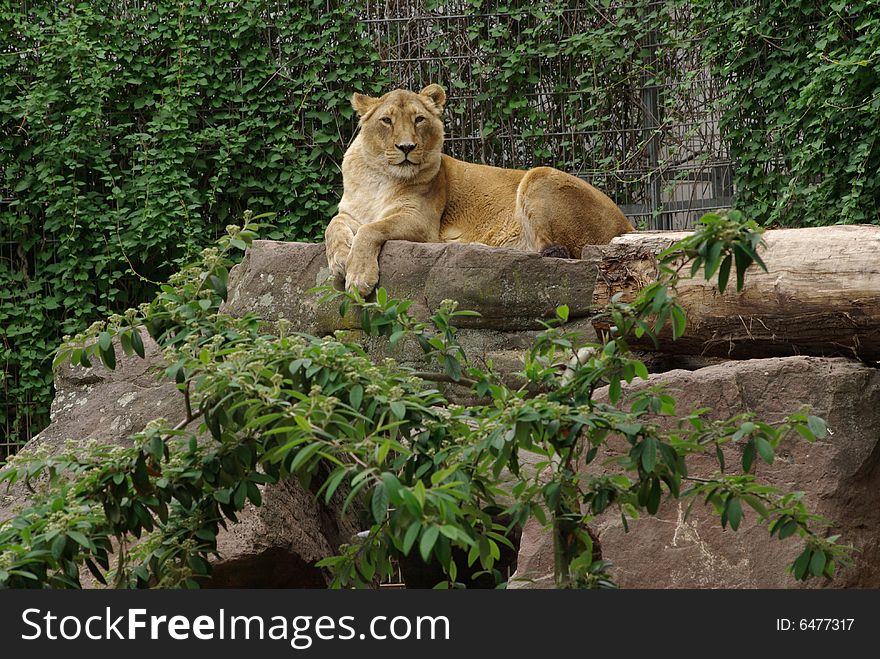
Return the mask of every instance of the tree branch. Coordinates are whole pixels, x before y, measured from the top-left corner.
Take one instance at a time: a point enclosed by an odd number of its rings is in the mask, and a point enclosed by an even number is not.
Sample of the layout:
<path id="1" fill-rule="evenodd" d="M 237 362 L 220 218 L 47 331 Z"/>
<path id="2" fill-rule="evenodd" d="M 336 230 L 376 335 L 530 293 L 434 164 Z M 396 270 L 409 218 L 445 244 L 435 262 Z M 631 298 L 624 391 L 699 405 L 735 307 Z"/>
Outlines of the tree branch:
<path id="1" fill-rule="evenodd" d="M 477 384 L 477 381 L 469 378 L 463 377 L 456 380 L 447 374 L 436 372 L 429 372 L 417 371 L 410 374 L 424 380 L 449 383 L 470 386 Z"/>

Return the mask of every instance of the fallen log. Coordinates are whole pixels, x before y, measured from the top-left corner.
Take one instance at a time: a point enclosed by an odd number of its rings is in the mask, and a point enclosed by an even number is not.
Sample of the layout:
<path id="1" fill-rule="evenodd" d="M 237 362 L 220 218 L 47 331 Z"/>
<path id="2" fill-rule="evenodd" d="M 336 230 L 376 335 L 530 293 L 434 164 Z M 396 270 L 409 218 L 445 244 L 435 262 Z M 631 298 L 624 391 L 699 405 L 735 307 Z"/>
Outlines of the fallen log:
<path id="1" fill-rule="evenodd" d="M 684 336 L 673 342 L 669 326 L 661 333 L 659 349 L 665 352 L 743 358 L 804 354 L 824 356 L 841 355 L 872 361 L 880 360 L 880 226 L 859 225 L 766 231 L 763 237 L 766 245 L 760 253 L 769 270 L 765 272 L 753 264 L 746 273 L 744 290 L 737 293 L 732 280 L 724 294 L 717 290 L 717 275 L 707 282 L 700 272 L 694 279 L 682 279 L 677 286 L 677 299 L 687 312 L 687 326 Z M 606 305 L 615 293 L 623 293 L 623 301 L 631 301 L 641 289 L 657 279 L 656 254 L 687 234 L 682 232 L 636 232 L 615 238 L 609 246 L 585 248 L 584 258 L 598 261 L 598 275 L 593 297 L 594 305 Z M 651 340 L 630 338 L 633 347 L 655 350 Z M 607 331 L 608 326 L 596 321 L 596 331 Z"/>

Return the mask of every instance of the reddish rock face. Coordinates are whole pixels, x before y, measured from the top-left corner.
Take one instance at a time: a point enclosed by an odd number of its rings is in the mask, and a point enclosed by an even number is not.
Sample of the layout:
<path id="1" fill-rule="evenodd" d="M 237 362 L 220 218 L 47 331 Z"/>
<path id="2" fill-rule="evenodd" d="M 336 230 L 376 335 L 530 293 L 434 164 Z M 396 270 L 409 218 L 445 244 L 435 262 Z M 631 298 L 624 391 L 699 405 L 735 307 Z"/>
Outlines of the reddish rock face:
<path id="1" fill-rule="evenodd" d="M 802 357 L 728 362 L 694 371 L 678 370 L 651 376 L 649 384 L 663 383 L 678 402 L 678 412 L 710 406 L 713 418 L 726 418 L 745 411 L 754 411 L 761 420 L 775 421 L 807 404 L 828 422 L 829 436 L 812 444 L 795 435 L 781 444 L 773 466 L 756 460 L 758 478 L 786 490 L 803 490 L 808 508 L 835 522 L 834 532 L 858 549 L 853 567 L 838 572 L 832 580 L 815 579 L 807 582 L 806 587 L 880 587 L 880 506 L 877 498 L 880 482 L 880 371 L 851 360 Z M 592 523 L 601 543 L 604 558 L 614 563 L 613 575 L 622 588 L 804 588 L 784 569 L 799 553 L 802 546 L 798 539 L 772 540 L 766 528 L 757 524 L 754 512 L 748 510 L 739 531 L 722 530 L 717 516 L 697 502 L 686 520 L 683 516 L 688 502 L 671 502 L 662 507 L 656 518 L 645 517 L 631 524 L 629 533 L 624 531 L 619 515 L 610 510 Z M 516 577 L 535 580 L 511 584 L 515 587 L 552 587 L 552 540 L 538 525 L 530 525 L 524 530 Z M 691 476 L 709 476 L 717 467 L 716 461 L 701 457 L 689 463 Z M 729 450 L 727 465 L 738 465 L 740 456 L 736 449 Z"/>

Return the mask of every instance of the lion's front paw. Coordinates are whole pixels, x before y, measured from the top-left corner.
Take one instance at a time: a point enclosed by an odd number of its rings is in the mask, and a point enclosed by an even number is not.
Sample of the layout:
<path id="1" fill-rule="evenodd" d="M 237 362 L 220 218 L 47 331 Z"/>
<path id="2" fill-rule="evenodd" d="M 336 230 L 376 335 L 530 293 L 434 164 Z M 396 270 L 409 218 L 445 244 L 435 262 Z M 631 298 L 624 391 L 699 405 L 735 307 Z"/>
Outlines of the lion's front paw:
<path id="1" fill-rule="evenodd" d="M 344 280 L 346 273 L 346 259 L 341 255 L 337 254 L 328 258 L 328 264 L 332 277 L 337 280 Z"/>
<path id="2" fill-rule="evenodd" d="M 369 269 L 362 272 L 349 271 L 345 277 L 345 289 L 350 292 L 356 290 L 364 298 L 370 294 L 378 282 L 378 269 Z"/>

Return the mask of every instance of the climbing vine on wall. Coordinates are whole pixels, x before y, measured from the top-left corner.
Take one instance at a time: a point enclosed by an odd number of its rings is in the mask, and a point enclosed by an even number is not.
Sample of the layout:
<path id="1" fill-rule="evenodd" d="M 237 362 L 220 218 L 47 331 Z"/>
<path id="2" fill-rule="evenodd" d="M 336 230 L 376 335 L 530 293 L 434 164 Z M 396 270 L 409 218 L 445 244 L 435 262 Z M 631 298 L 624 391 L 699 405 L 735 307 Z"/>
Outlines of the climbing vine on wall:
<path id="1" fill-rule="evenodd" d="M 348 96 L 352 88 L 377 92 L 386 86 L 375 57 L 354 24 L 351 1 L 282 3 L 253 0 L 238 2 L 172 0 L 145 3 L 92 1 L 75 3 L 36 2 L 7 4 L 0 12 L 0 77 L 0 198 L 0 360 L 0 393 L 8 399 L 0 407 L 0 447 L 28 438 L 23 423 L 45 424 L 52 391 L 48 356 L 64 334 L 75 333 L 97 317 L 142 301 L 176 266 L 223 232 L 224 225 L 248 208 L 279 212 L 272 238 L 307 240 L 318 238 L 338 199 L 339 164 L 353 127 Z"/>
<path id="2" fill-rule="evenodd" d="M 880 223 L 877 201 L 880 197 L 880 18 L 875 0 L 816 2 L 783 0 L 737 1 L 694 0 L 694 7 L 707 37 L 705 45 L 716 75 L 724 79 L 721 129 L 734 158 L 738 205 L 767 225 L 806 226 L 839 223 Z"/>

